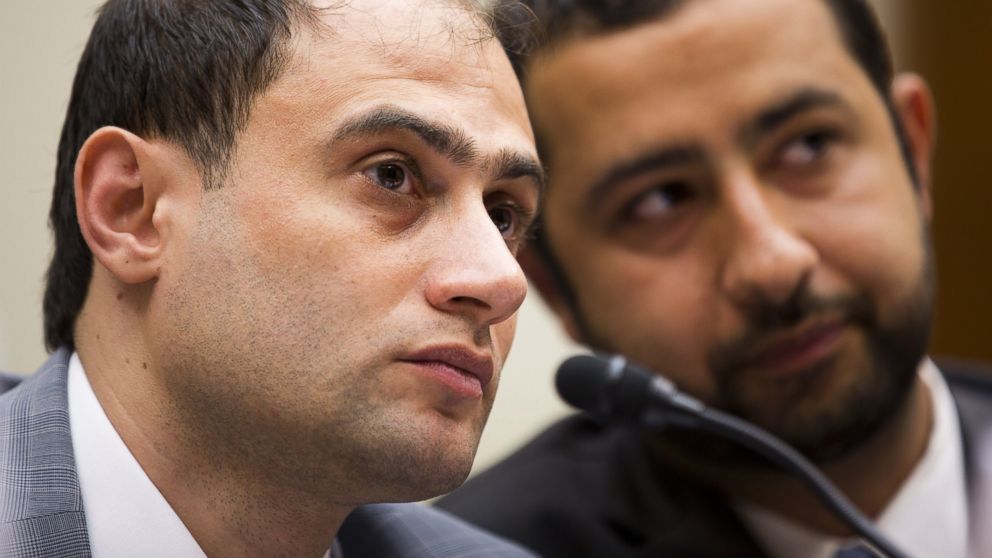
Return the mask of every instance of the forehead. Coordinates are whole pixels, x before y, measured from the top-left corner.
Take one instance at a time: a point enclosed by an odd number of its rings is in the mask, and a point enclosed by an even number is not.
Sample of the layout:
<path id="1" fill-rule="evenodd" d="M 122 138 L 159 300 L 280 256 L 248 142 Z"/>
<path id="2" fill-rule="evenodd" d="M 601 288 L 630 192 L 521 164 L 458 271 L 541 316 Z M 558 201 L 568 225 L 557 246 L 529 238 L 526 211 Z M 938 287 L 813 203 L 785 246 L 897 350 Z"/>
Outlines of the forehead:
<path id="1" fill-rule="evenodd" d="M 478 14 L 454 0 L 360 0 L 352 2 L 331 2 L 330 6 L 319 9 L 320 24 L 301 36 L 297 44 L 296 54 L 299 60 L 305 63 L 316 57 L 327 57 L 375 62 L 393 67 L 401 67 L 426 73 L 425 77 L 440 78 L 452 71 L 450 67 L 445 71 L 439 66 L 464 66 L 476 70 L 492 70 L 493 43 L 487 39 L 493 38 Z M 488 85 L 487 79 L 477 85 Z"/>
<path id="2" fill-rule="evenodd" d="M 290 57 L 282 74 L 259 99 L 252 116 L 257 119 L 273 119 L 287 124 L 295 120 L 305 125 L 317 123 L 326 128 L 367 106 L 389 104 L 440 120 L 455 120 L 469 131 L 490 141 L 520 145 L 521 139 L 532 141 L 522 95 L 507 58 L 478 16 L 451 0 L 371 0 L 345 3 L 333 2 L 321 12 L 317 26 L 300 25 L 290 43 Z M 474 119 L 476 126 L 463 126 Z"/>
<path id="3" fill-rule="evenodd" d="M 616 127 L 618 118 L 637 123 L 646 130 L 640 133 L 637 126 L 624 129 L 626 138 L 637 142 L 641 133 L 695 134 L 724 131 L 745 113 L 759 109 L 775 97 L 800 88 L 838 89 L 872 93 L 869 82 L 843 45 L 836 22 L 823 0 L 694 0 L 661 20 L 603 35 L 570 40 L 543 53 L 532 64 L 528 92 L 537 128 L 554 137 L 590 141 Z"/>

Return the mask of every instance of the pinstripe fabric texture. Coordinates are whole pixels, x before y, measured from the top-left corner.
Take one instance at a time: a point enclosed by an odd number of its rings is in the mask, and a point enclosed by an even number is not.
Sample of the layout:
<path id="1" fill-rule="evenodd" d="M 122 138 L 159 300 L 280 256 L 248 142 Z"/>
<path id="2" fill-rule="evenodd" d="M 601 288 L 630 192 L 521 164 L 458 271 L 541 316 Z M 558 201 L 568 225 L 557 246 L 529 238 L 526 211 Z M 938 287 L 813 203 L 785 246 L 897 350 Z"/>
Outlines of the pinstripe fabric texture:
<path id="1" fill-rule="evenodd" d="M 60 348 L 34 375 L 18 383 L 16 378 L 0 375 L 0 395 L 0 558 L 87 558 L 91 556 L 70 431 L 67 394 L 68 351 Z M 484 532 L 442 512 L 414 504 L 380 504 L 360 507 L 351 514 L 342 527 L 333 554 L 334 558 L 525 558 L 535 555 L 502 539 Z"/>
<path id="2" fill-rule="evenodd" d="M 36 374 L 21 382 L 19 386 L 0 397 L 0 558 L 90 557 L 90 553 L 79 483 L 75 468 L 68 415 L 67 390 L 67 370 L 69 354 L 65 349 L 55 352 Z"/>
<path id="3" fill-rule="evenodd" d="M 392 557 L 415 558 L 528 558 L 536 555 L 499 537 L 487 533 L 439 510 L 414 504 L 378 504 L 363 506 L 355 510 L 344 523 L 338 535 L 345 558 L 375 558 Z"/>

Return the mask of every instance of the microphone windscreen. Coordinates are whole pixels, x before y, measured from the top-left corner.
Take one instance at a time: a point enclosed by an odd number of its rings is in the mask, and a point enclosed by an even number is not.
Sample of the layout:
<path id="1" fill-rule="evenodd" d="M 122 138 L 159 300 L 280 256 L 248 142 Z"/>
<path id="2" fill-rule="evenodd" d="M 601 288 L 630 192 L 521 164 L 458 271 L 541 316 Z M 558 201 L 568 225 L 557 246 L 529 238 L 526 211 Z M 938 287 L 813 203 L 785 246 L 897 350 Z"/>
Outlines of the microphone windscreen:
<path id="1" fill-rule="evenodd" d="M 651 387 L 652 375 L 645 370 L 631 363 L 626 362 L 616 384 L 609 395 L 611 400 L 610 411 L 616 418 L 635 422 L 639 422 L 643 412 L 651 403 L 652 394 Z"/>
<path id="2" fill-rule="evenodd" d="M 582 355 L 569 358 L 559 368 L 556 378 L 556 386 L 561 397 L 567 403 L 602 419 L 638 424 L 642 422 L 644 412 L 651 404 L 653 392 L 651 388 L 652 374 L 626 361 L 623 357 L 615 356 L 608 359 L 596 356 Z"/>
<path id="3" fill-rule="evenodd" d="M 598 412 L 605 392 L 612 381 L 607 362 L 597 357 L 586 355 L 572 356 L 560 365 L 555 378 L 556 389 L 563 400 L 569 404 L 582 410 L 594 413 Z"/>

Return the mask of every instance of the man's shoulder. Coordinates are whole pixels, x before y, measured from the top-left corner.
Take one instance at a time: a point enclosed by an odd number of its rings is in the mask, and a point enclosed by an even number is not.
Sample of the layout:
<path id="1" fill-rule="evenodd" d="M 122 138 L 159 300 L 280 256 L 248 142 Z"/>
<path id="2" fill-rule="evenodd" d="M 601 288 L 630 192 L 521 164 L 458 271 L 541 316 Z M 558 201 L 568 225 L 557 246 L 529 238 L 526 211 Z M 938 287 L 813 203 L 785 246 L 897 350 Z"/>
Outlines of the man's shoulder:
<path id="1" fill-rule="evenodd" d="M 936 363 L 955 395 L 962 394 L 983 398 L 992 398 L 992 365 L 983 362 L 950 358 L 937 358 Z"/>
<path id="2" fill-rule="evenodd" d="M 417 504 L 374 504 L 359 507 L 349 515 L 338 534 L 338 539 L 346 558 L 390 556 L 401 558 L 523 558 L 534 557 L 532 553 L 510 542 L 472 526 L 461 520 L 441 511 Z"/>
<path id="3" fill-rule="evenodd" d="M 983 363 L 950 359 L 936 359 L 937 364 L 946 380 L 953 397 L 960 421 L 965 448 L 966 462 L 970 473 L 974 473 L 976 461 L 989 454 L 983 448 L 992 437 L 992 367 Z"/>
<path id="4" fill-rule="evenodd" d="M 67 414 L 66 376 L 70 352 L 64 348 L 52 354 L 44 364 L 32 375 L 24 376 L 4 372 L 0 372 L 0 414 L 5 420 L 1 423 L 5 426 L 0 429 L 0 437 L 21 436 L 30 435 L 32 431 L 23 427 L 11 428 L 16 424 L 35 422 L 39 416 L 51 413 Z"/>
<path id="5" fill-rule="evenodd" d="M 992 367 L 984 363 L 951 359 L 937 359 L 937 364 L 945 378 L 952 394 L 962 422 L 966 430 L 965 435 L 969 437 L 992 428 Z"/>
<path id="6" fill-rule="evenodd" d="M 34 557 L 39 556 L 89 556 L 85 520 L 72 451 L 67 405 L 66 384 L 67 351 L 58 351 L 33 375 L 19 382 L 0 396 L 0 556 Z"/>
<path id="7" fill-rule="evenodd" d="M 19 385 L 25 378 L 25 376 L 0 371 L 0 395 L 1 395 Z"/>
<path id="8" fill-rule="evenodd" d="M 60 384 L 58 377 L 60 372 L 64 374 L 68 367 L 71 350 L 67 348 L 60 348 L 51 354 L 43 364 L 32 374 L 23 374 L 8 372 L 0 370 L 0 401 L 11 402 L 33 397 L 39 389 L 43 391 L 59 391 L 60 387 L 64 389 L 64 381 Z M 9 410 L 11 406 L 7 402 L 0 407 Z"/>

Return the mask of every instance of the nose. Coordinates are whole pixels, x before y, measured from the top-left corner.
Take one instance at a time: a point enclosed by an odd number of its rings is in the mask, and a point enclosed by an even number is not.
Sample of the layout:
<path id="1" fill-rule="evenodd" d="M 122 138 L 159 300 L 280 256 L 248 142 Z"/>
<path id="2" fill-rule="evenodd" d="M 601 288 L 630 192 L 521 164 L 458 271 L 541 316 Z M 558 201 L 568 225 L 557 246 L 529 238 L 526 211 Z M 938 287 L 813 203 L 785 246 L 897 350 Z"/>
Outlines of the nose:
<path id="1" fill-rule="evenodd" d="M 521 305 L 527 293 L 527 282 L 520 266 L 509 249 L 504 239 L 490 219 L 487 211 L 480 205 L 468 218 L 452 219 L 450 228 L 439 246 L 438 256 L 432 268 L 426 290 L 426 296 L 429 303 L 441 311 L 467 317 L 477 328 L 499 323 L 511 317 Z"/>
<path id="2" fill-rule="evenodd" d="M 819 260 L 819 255 L 814 246 L 795 229 L 795 212 L 788 212 L 787 201 L 782 201 L 773 211 L 768 202 L 768 198 L 777 194 L 764 191 L 756 180 L 749 176 L 731 184 L 725 191 L 724 208 L 729 228 L 723 232 L 727 240 L 724 264 L 721 275 L 722 288 L 735 303 L 744 306 L 764 303 L 783 304 L 812 273 Z"/>

